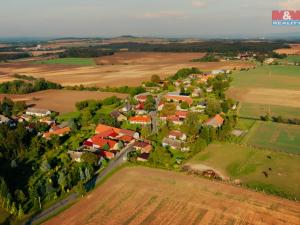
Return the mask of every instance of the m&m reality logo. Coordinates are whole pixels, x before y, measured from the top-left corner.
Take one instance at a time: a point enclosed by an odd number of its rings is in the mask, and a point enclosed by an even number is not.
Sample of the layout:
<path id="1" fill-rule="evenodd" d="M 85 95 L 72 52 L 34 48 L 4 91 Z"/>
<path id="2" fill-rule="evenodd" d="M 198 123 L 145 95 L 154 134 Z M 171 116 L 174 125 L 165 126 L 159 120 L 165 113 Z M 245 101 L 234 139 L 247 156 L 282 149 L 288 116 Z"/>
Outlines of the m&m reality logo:
<path id="1" fill-rule="evenodd" d="M 272 13 L 272 24 L 275 26 L 300 26 L 300 10 L 273 10 Z"/>

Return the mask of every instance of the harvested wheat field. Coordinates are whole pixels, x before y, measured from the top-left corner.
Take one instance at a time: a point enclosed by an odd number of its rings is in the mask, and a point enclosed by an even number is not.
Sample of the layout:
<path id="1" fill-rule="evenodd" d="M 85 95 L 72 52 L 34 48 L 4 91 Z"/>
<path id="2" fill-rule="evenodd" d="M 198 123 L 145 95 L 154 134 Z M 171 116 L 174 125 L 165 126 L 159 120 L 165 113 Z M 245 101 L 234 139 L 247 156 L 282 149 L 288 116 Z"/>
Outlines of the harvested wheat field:
<path id="1" fill-rule="evenodd" d="M 244 67 L 251 67 L 252 64 L 245 62 L 234 61 L 218 62 L 189 62 L 193 59 L 202 57 L 204 53 L 142 53 L 144 52 L 137 53 L 121 52 L 111 56 L 95 59 L 97 63 L 103 65 L 87 66 L 55 65 L 39 65 L 27 63 L 6 63 L 0 64 L 0 73 L 5 75 L 0 76 L 0 82 L 7 81 L 14 73 L 22 74 L 45 78 L 47 80 L 65 85 L 78 85 L 82 84 L 86 86 L 96 86 L 100 87 L 107 86 L 122 86 L 126 85 L 131 86 L 135 86 L 139 85 L 144 81 L 150 80 L 150 79 L 153 74 L 157 74 L 164 78 L 172 75 L 181 68 L 188 67 L 196 67 L 203 71 L 207 71 L 215 69 L 228 69 Z"/>
<path id="2" fill-rule="evenodd" d="M 290 48 L 287 48 L 279 49 L 276 50 L 274 51 L 280 54 L 296 55 L 300 55 L 300 44 L 291 44 L 290 46 L 289 44 Z"/>
<path id="3" fill-rule="evenodd" d="M 116 96 L 120 98 L 125 98 L 129 95 L 125 94 L 115 93 L 106 92 L 86 91 L 61 90 L 48 90 L 27 94 L 18 94 L 20 95 L 12 94 L 0 94 L 0 99 L 6 96 L 10 98 L 15 101 L 24 101 L 28 104 L 38 108 L 49 109 L 56 112 L 63 113 L 71 112 L 75 111 L 75 103 L 85 100 L 93 99 L 97 100 L 101 100 L 112 96 Z"/>
<path id="4" fill-rule="evenodd" d="M 117 225 L 122 224 L 170 224 L 174 225 L 189 224 L 215 224 L 222 225 L 245 224 L 249 225 L 253 224 L 284 224 L 295 225 L 300 223 L 300 203 L 258 193 L 237 187 L 200 178 L 163 170 L 137 167 L 139 168 L 126 168 L 113 175 L 110 179 L 70 208 L 45 223 L 48 225 L 74 225 L 99 224 L 108 225 L 113 224 Z"/>

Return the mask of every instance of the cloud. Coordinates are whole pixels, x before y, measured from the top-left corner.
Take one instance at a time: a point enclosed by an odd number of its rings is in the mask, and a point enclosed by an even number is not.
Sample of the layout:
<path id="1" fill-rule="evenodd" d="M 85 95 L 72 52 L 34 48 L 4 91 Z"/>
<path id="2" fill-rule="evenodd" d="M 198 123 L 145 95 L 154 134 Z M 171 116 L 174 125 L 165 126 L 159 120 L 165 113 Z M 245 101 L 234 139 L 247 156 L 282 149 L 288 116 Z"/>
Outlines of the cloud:
<path id="1" fill-rule="evenodd" d="M 203 1 L 199 1 L 195 0 L 196 1 L 192 1 L 192 6 L 200 8 L 203 8 L 207 6 L 207 3 Z"/>
<path id="2" fill-rule="evenodd" d="M 142 18 L 152 19 L 167 18 L 182 18 L 186 16 L 187 15 L 183 12 L 175 11 L 161 11 L 159 12 L 148 12 L 142 15 Z"/>
<path id="3" fill-rule="evenodd" d="M 282 1 L 278 3 L 279 7 L 281 7 L 281 9 L 295 10 L 299 10 L 300 8 L 300 0 L 284 0 L 286 1 Z"/>

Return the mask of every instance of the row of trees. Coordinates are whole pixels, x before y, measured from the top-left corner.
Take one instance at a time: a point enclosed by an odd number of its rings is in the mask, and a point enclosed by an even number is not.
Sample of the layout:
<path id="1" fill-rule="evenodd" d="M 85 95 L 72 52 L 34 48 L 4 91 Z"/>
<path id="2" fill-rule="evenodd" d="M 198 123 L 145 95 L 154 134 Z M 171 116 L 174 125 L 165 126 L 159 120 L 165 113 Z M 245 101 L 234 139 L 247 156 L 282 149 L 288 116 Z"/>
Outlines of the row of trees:
<path id="1" fill-rule="evenodd" d="M 0 85 L 0 93 L 11 94 L 23 94 L 30 93 L 43 90 L 52 89 L 60 89 L 63 87 L 59 84 L 53 83 L 41 78 L 42 79 L 35 79 L 31 81 L 16 80 L 2 83 Z"/>
<path id="2" fill-rule="evenodd" d="M 59 57 L 62 58 L 70 57 L 77 58 L 94 58 L 104 56 L 114 55 L 114 51 L 108 50 L 104 50 L 94 46 L 92 47 L 74 47 L 66 49 L 64 52 L 59 53 Z"/>

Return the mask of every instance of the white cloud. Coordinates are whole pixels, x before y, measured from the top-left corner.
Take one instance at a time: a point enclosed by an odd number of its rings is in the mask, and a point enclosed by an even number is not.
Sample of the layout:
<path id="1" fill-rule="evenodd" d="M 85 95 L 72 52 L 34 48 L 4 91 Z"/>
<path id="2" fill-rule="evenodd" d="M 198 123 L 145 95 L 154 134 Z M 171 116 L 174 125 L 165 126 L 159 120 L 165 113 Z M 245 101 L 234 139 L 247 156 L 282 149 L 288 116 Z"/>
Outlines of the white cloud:
<path id="1" fill-rule="evenodd" d="M 286 1 L 282 1 L 278 3 L 278 4 L 281 9 L 296 10 L 300 10 L 300 0 L 284 0 Z"/>
<path id="2" fill-rule="evenodd" d="M 142 18 L 152 19 L 167 18 L 181 18 L 186 16 L 187 15 L 183 12 L 175 11 L 161 11 L 159 12 L 148 12 L 142 15 Z"/>
<path id="3" fill-rule="evenodd" d="M 192 1 L 192 6 L 200 8 L 203 8 L 207 6 L 207 3 L 203 1 L 199 1 L 195 0 L 196 1 Z"/>

